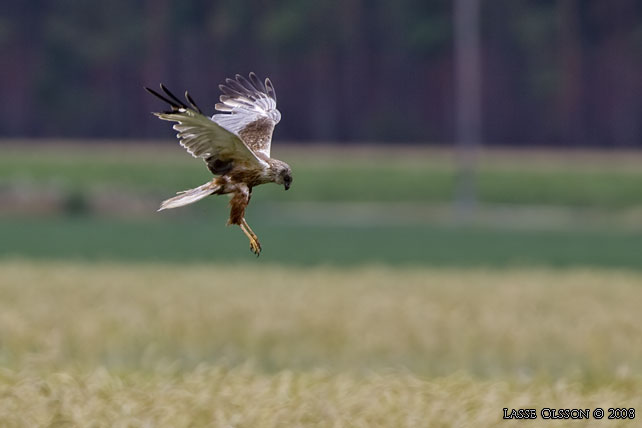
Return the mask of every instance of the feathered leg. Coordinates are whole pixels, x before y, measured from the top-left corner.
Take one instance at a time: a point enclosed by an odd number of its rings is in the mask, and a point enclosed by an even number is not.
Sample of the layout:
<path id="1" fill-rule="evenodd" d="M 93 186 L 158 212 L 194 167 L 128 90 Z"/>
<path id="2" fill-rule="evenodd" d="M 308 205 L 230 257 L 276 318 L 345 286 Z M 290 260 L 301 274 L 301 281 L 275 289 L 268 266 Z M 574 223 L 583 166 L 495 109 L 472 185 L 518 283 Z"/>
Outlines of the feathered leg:
<path id="1" fill-rule="evenodd" d="M 250 242 L 250 250 L 259 257 L 261 250 L 261 246 L 256 235 L 248 225 L 244 217 L 245 211 L 250 199 L 251 190 L 244 184 L 238 184 L 230 202 L 231 210 L 228 224 L 235 224 L 239 226 L 243 232 L 248 238 Z"/>

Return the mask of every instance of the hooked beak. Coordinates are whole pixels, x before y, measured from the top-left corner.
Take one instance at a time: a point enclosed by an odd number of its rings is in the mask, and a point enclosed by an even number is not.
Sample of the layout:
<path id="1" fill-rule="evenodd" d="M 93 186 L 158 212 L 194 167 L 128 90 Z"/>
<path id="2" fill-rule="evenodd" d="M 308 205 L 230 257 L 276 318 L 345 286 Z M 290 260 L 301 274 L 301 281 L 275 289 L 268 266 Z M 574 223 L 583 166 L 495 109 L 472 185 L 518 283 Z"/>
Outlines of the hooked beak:
<path id="1" fill-rule="evenodd" d="M 290 184 L 291 183 L 287 182 L 285 184 L 284 182 L 284 187 L 286 191 L 290 188 Z"/>

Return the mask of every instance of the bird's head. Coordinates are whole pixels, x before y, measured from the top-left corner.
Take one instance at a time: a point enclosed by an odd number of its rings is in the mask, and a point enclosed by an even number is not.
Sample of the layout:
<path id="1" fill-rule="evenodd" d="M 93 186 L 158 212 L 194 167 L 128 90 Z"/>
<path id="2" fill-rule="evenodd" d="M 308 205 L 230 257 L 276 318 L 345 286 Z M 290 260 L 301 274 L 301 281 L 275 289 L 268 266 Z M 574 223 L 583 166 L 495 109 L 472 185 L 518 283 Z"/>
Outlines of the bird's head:
<path id="1" fill-rule="evenodd" d="M 290 188 L 292 181 L 292 171 L 289 165 L 284 162 L 275 159 L 271 159 L 272 163 L 271 167 L 274 183 L 284 185 L 285 190 L 288 190 Z"/>

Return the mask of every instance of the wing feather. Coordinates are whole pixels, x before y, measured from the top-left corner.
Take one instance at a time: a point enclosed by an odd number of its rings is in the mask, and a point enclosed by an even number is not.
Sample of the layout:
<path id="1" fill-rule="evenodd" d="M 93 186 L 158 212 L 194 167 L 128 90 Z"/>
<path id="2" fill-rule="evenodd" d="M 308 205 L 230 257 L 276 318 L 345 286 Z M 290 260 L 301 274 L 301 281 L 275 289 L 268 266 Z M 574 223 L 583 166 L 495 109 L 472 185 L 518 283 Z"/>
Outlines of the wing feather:
<path id="1" fill-rule="evenodd" d="M 153 114 L 163 120 L 177 122 L 172 128 L 177 131 L 177 137 L 181 145 L 193 156 L 207 160 L 212 158 L 224 161 L 232 160 L 266 167 L 267 163 L 256 155 L 236 133 L 232 132 L 208 117 L 202 114 L 191 97 L 186 94 L 187 100 L 193 108 L 187 106 L 161 84 L 161 88 L 166 95 L 162 95 L 153 90 L 146 88 L 149 92 L 171 105 L 171 111 Z"/>
<path id="2" fill-rule="evenodd" d="M 243 76 L 236 74 L 235 79 L 227 78 L 224 84 L 218 85 L 221 91 L 220 102 L 215 105 L 215 109 L 220 112 L 212 116 L 212 120 L 227 130 L 240 137 L 252 151 L 270 157 L 271 142 L 273 129 L 280 120 L 281 115 L 276 106 L 276 97 L 274 87 L 268 78 L 263 84 L 254 73 L 249 73 L 249 80 Z"/>
<path id="3" fill-rule="evenodd" d="M 275 90 L 269 78 L 266 78 L 265 82 L 266 90 L 267 95 L 275 101 L 276 104 L 276 95 Z"/>

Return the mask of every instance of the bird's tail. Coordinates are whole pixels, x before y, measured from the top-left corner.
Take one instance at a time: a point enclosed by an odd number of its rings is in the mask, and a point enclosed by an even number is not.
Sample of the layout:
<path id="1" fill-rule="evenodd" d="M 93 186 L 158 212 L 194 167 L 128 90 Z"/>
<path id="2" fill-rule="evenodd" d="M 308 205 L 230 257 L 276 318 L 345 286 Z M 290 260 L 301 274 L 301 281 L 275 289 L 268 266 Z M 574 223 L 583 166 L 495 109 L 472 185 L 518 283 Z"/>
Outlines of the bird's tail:
<path id="1" fill-rule="evenodd" d="M 163 201 L 158 211 L 175 208 L 194 203 L 216 192 L 221 186 L 213 181 L 212 181 L 195 188 L 177 193 L 179 195 Z"/>

